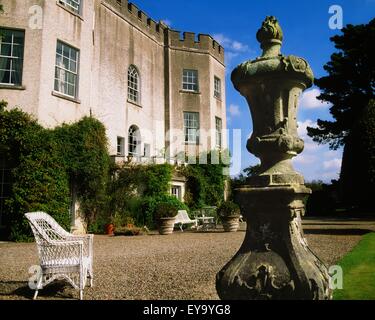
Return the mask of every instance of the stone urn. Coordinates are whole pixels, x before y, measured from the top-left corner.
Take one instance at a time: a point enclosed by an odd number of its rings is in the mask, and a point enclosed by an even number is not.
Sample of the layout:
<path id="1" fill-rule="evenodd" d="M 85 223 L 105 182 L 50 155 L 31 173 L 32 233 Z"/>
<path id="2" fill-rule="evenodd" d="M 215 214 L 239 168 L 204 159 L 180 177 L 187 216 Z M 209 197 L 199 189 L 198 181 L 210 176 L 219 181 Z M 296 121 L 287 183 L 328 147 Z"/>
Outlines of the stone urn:
<path id="1" fill-rule="evenodd" d="M 299 99 L 303 91 L 312 86 L 314 78 L 313 73 L 307 61 L 294 55 L 285 56 L 280 53 L 283 39 L 283 33 L 279 24 L 275 17 L 267 17 L 258 32 L 257 37 L 263 51 L 262 55 L 255 60 L 245 62 L 237 67 L 232 74 L 232 81 L 236 90 L 245 97 L 249 105 L 253 122 L 253 133 L 247 144 L 247 149 L 261 160 L 260 174 L 248 179 L 247 183 L 236 190 L 236 202 L 240 204 L 242 214 L 248 222 L 245 240 L 239 251 L 217 275 L 216 288 L 220 298 L 226 300 L 322 300 L 331 298 L 327 268 L 311 250 L 308 245 L 303 232 L 301 220 L 305 212 L 303 199 L 312 192 L 304 186 L 304 177 L 294 170 L 291 159 L 301 153 L 304 148 L 304 142 L 298 135 L 297 115 Z"/>
<path id="2" fill-rule="evenodd" d="M 235 203 L 231 201 L 225 201 L 218 207 L 217 212 L 223 225 L 224 231 L 227 232 L 237 232 L 239 228 L 240 224 L 239 222 L 241 217 L 240 212 L 240 207 Z"/>
<path id="3" fill-rule="evenodd" d="M 174 225 L 176 218 L 174 217 L 166 217 L 164 218 L 159 218 L 158 221 L 158 228 L 160 235 L 169 235 L 173 233 L 174 229 Z"/>
<path id="4" fill-rule="evenodd" d="M 237 232 L 240 226 L 240 215 L 231 215 L 233 216 L 229 216 L 221 218 L 223 226 L 225 232 Z"/>

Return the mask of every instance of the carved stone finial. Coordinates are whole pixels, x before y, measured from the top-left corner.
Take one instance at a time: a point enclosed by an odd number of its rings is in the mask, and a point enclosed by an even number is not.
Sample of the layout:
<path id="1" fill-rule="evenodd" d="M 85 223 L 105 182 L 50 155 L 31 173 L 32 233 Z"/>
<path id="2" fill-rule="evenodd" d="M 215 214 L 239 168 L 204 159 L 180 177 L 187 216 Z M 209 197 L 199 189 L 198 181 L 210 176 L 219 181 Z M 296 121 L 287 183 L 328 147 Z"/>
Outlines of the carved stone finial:
<path id="1" fill-rule="evenodd" d="M 276 18 L 272 16 L 268 17 L 265 17 L 267 18 L 263 21 L 262 26 L 258 31 L 257 36 L 257 40 L 261 43 L 272 40 L 276 40 L 283 41 L 283 32 Z"/>
<path id="2" fill-rule="evenodd" d="M 273 16 L 267 16 L 263 23 L 262 22 L 262 27 L 258 30 L 257 35 L 257 40 L 261 43 L 261 47 L 264 51 L 263 52 L 263 57 L 268 56 L 274 56 L 280 54 L 280 50 L 283 39 L 283 32 L 281 28 L 277 19 Z"/>

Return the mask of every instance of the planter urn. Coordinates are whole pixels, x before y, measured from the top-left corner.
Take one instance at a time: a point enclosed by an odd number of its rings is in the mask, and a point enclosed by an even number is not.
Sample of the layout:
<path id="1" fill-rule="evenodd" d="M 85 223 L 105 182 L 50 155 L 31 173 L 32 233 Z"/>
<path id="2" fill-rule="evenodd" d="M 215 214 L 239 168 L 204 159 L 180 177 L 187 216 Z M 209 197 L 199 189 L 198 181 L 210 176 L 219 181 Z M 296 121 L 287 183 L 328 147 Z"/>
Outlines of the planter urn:
<path id="1" fill-rule="evenodd" d="M 115 228 L 114 224 L 107 224 L 105 227 L 105 229 L 106 235 L 113 236 L 115 235 Z"/>
<path id="2" fill-rule="evenodd" d="M 225 232 L 237 232 L 239 228 L 240 224 L 239 219 L 240 221 L 240 216 L 238 215 L 232 215 L 234 216 L 229 216 L 222 218 L 223 227 Z"/>
<path id="3" fill-rule="evenodd" d="M 160 235 L 169 235 L 173 233 L 174 229 L 175 217 L 168 217 L 166 218 L 160 218 L 158 221 L 158 227 Z"/>
<path id="4" fill-rule="evenodd" d="M 235 190 L 235 196 L 248 223 L 245 240 L 237 254 L 217 275 L 216 288 L 220 298 L 226 300 L 324 300 L 332 298 L 329 287 L 329 275 L 326 267 L 308 246 L 302 227 L 301 219 L 305 212 L 303 200 L 312 191 L 304 186 L 304 177 L 295 171 L 291 160 L 304 150 L 304 142 L 298 135 L 297 115 L 299 99 L 303 91 L 312 86 L 314 79 L 313 73 L 307 61 L 294 55 L 284 56 L 281 52 L 283 33 L 276 17 L 267 17 L 256 35 L 263 51 L 262 55 L 255 60 L 242 63 L 232 72 L 232 81 L 236 90 L 245 97 L 249 105 L 253 122 L 253 132 L 247 143 L 247 149 L 261 160 L 260 174 L 248 179 L 247 183 Z"/>

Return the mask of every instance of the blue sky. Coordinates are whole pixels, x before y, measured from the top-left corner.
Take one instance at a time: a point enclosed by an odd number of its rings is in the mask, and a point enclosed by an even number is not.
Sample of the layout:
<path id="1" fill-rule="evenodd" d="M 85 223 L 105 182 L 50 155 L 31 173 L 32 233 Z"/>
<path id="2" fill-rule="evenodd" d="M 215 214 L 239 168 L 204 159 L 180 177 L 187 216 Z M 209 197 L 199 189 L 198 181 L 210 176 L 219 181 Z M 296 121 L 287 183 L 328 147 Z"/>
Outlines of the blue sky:
<path id="1" fill-rule="evenodd" d="M 255 35 L 265 17 L 270 14 L 277 17 L 284 32 L 284 43 L 282 49 L 283 54 L 293 54 L 303 57 L 308 60 L 317 78 L 326 74 L 322 66 L 330 60 L 330 56 L 334 51 L 334 47 L 329 38 L 341 31 L 330 29 L 328 24 L 331 16 L 328 11 L 332 5 L 340 5 L 343 10 L 344 25 L 366 23 L 375 17 L 375 0 L 317 0 L 313 1 L 293 0 L 284 1 L 270 0 L 264 1 L 234 0 L 230 1 L 198 0 L 165 0 L 161 1 L 147 0 L 135 0 L 135 4 L 155 20 L 163 20 L 175 30 L 209 34 L 215 37 L 226 48 L 227 77 L 226 81 L 228 129 L 242 129 L 241 153 L 237 152 L 233 154 L 234 160 L 241 164 L 242 169 L 249 165 L 258 163 L 257 159 L 248 153 L 245 147 L 247 138 L 252 131 L 252 126 L 249 109 L 245 100 L 233 87 L 230 78 L 230 74 L 234 67 L 246 60 L 253 59 L 260 55 L 261 51 Z M 300 123 L 300 134 L 305 140 L 306 147 L 304 153 L 294 160 L 295 168 L 305 175 L 306 180 L 320 180 L 329 181 L 338 178 L 341 166 L 342 150 L 330 151 L 328 146 L 319 146 L 306 136 L 306 126 L 313 126 L 318 119 L 330 120 L 329 105 L 323 104 L 315 99 L 319 93 L 319 89 L 315 87 L 305 93 L 301 100 L 300 109 L 298 119 Z M 239 173 L 235 165 L 231 174 Z"/>

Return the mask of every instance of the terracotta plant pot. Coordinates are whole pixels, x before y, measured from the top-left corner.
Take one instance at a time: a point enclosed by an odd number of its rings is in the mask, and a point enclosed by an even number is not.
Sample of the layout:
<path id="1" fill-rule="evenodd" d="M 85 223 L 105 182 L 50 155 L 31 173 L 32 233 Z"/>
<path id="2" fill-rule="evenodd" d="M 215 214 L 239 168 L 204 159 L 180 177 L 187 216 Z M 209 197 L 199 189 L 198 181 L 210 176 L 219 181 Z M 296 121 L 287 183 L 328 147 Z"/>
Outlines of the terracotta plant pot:
<path id="1" fill-rule="evenodd" d="M 114 236 L 115 227 L 114 224 L 107 224 L 105 227 L 106 234 L 110 236 Z"/>
<path id="2" fill-rule="evenodd" d="M 159 232 L 161 235 L 169 235 L 173 233 L 174 229 L 175 217 L 171 218 L 161 218 L 158 220 L 158 224 Z"/>
<path id="3" fill-rule="evenodd" d="M 240 217 L 238 216 L 227 216 L 229 217 L 222 218 L 222 221 L 225 233 L 226 232 L 237 232 L 239 228 L 240 224 L 239 221 Z"/>

